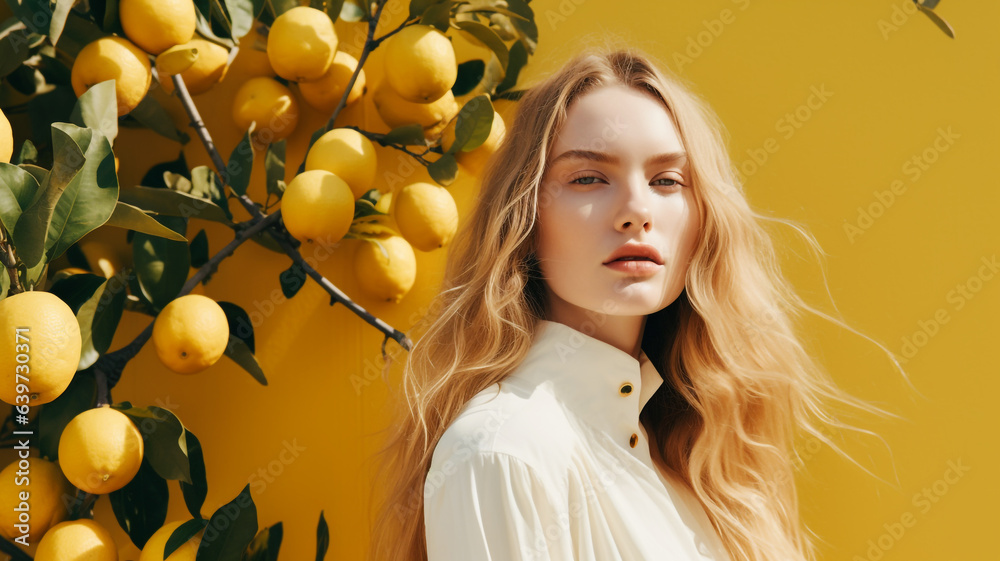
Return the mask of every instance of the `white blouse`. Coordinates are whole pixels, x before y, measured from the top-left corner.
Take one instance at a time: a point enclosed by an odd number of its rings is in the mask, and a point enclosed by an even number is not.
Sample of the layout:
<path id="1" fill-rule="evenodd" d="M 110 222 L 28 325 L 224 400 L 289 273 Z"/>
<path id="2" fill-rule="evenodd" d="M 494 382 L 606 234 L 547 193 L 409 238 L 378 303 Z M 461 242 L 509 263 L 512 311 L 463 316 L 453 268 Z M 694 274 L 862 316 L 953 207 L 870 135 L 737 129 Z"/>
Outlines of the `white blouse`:
<path id="1" fill-rule="evenodd" d="M 429 561 L 573 561 L 652 560 L 679 561 L 730 560 L 698 498 L 675 475 L 659 470 L 651 459 L 647 436 L 638 414 L 664 380 L 643 352 L 638 360 L 618 348 L 561 323 L 542 320 L 528 356 L 508 377 L 473 396 L 443 434 L 435 448 L 424 486 L 424 517 Z"/>

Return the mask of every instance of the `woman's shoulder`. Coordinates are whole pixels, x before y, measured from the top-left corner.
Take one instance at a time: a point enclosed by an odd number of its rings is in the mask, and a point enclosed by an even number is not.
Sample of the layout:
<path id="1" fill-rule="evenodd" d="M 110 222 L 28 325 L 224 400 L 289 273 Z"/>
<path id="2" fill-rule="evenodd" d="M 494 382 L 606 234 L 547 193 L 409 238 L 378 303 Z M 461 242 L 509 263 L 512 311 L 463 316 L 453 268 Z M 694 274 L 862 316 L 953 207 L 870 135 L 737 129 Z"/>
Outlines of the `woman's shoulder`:
<path id="1" fill-rule="evenodd" d="M 551 466 L 556 458 L 565 458 L 575 441 L 576 436 L 557 401 L 541 388 L 526 388 L 507 380 L 488 386 L 471 398 L 443 433 L 435 448 L 432 462 L 459 461 L 477 456 L 502 454 L 534 467 Z"/>

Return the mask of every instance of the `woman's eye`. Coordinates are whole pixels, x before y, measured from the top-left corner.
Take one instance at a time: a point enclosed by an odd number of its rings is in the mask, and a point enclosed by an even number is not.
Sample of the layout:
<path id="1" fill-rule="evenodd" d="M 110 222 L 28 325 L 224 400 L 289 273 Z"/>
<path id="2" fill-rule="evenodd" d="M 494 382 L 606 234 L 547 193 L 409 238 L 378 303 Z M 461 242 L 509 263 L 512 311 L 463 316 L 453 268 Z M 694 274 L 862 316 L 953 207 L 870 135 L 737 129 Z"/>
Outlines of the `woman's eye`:
<path id="1" fill-rule="evenodd" d="M 654 181 L 668 181 L 672 183 L 664 184 L 662 185 L 669 186 L 682 186 L 682 184 L 672 178 L 664 177 L 656 180 Z"/>
<path id="2" fill-rule="evenodd" d="M 585 185 L 592 185 L 594 182 L 587 182 L 577 183 L 581 180 L 590 179 L 600 179 L 599 177 L 590 175 L 592 176 L 582 176 L 572 179 L 569 183 L 575 183 Z"/>

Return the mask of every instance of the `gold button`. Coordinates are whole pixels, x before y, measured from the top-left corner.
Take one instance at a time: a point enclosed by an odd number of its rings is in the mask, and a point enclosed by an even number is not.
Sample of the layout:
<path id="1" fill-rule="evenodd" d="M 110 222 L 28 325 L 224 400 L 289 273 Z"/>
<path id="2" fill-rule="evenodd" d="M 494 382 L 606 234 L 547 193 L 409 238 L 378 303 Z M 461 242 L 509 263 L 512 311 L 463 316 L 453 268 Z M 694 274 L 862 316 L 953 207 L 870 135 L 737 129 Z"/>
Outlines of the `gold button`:
<path id="1" fill-rule="evenodd" d="M 638 439 L 638 435 L 634 433 L 633 433 L 630 438 L 629 442 L 631 447 L 635 448 Z"/>
<path id="2" fill-rule="evenodd" d="M 626 396 L 630 395 L 633 389 L 632 383 L 626 382 L 622 384 L 619 391 L 621 395 Z"/>

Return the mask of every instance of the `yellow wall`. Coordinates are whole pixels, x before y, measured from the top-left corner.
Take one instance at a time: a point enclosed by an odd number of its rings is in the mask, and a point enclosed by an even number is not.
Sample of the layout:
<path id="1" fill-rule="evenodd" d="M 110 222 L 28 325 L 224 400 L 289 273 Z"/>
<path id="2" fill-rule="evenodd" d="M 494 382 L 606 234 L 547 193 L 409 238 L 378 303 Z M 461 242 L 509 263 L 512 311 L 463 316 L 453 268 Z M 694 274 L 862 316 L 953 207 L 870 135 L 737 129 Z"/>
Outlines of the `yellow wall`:
<path id="1" fill-rule="evenodd" d="M 809 323 L 811 344 L 839 384 L 861 397 L 879 402 L 908 420 L 853 419 L 886 439 L 847 435 L 845 447 L 876 479 L 832 452 L 803 443 L 808 471 L 800 480 L 805 521 L 825 540 L 823 559 L 986 559 L 995 516 L 997 447 L 986 427 L 997 427 L 997 369 L 989 351 L 995 343 L 998 291 L 993 270 L 980 266 L 994 258 L 1000 227 L 992 220 L 1000 196 L 985 167 L 997 150 L 998 39 L 994 29 L 1000 9 L 988 3 L 943 2 L 938 11 L 957 29 L 958 40 L 950 40 L 925 17 L 904 12 L 909 0 L 842 3 L 733 1 L 624 3 L 593 0 L 534 1 L 540 36 L 539 50 L 522 76 L 522 85 L 548 74 L 588 42 L 611 40 L 642 47 L 678 71 L 717 110 L 729 131 L 734 159 L 745 167 L 747 195 L 758 209 L 805 224 L 824 247 L 830 292 L 846 321 L 899 353 L 922 328 L 930 334 L 905 366 L 923 397 L 909 390 L 881 352 L 869 342 L 817 321 Z M 381 334 L 339 306 L 329 307 L 326 295 L 312 281 L 291 301 L 280 296 L 278 277 L 290 260 L 248 243 L 224 263 L 205 291 L 213 298 L 235 302 L 255 316 L 257 352 L 271 383 L 263 388 L 227 359 L 194 378 L 166 372 L 148 346 L 128 367 L 113 399 L 171 407 L 200 439 L 205 449 L 210 489 L 204 512 L 210 513 L 250 482 L 262 526 L 284 521 L 283 559 L 311 558 L 318 515 L 324 509 L 331 533 L 330 559 L 362 559 L 368 529 L 370 465 L 365 463 L 387 418 L 385 388 L 377 373 Z M 359 297 L 361 304 L 393 326 L 406 330 L 435 290 L 445 253 L 418 253 L 418 286 L 398 305 L 380 305 Z M 136 184 L 151 164 L 174 157 L 176 145 L 147 132 L 123 128 L 117 143 L 123 185 Z M 229 117 L 229 101 L 239 82 L 233 73 L 214 92 L 195 98 L 224 156 L 240 139 Z M 831 312 L 823 281 L 804 245 L 780 229 L 789 273 L 811 303 Z M 358 294 L 349 270 L 352 245 L 346 242 L 320 269 L 352 297 Z M 307 109 L 288 150 L 289 169 L 298 165 L 310 134 L 325 118 Z M 380 189 L 395 175 L 408 178 L 413 168 L 402 153 L 379 148 Z M 112 348 L 124 345 L 145 327 L 150 318 L 127 312 Z M 859 209 L 877 208 L 894 186 L 898 193 L 860 234 L 847 235 L 845 224 L 858 225 Z M 385 131 L 371 105 L 348 110 L 344 123 Z M 337 23 L 345 51 L 358 54 L 363 25 Z M 233 237 L 225 227 L 192 221 L 190 235 L 205 226 L 214 252 Z M 465 179 L 452 187 L 464 216 L 476 187 Z M 96 515 L 127 545 L 106 500 L 99 501 Z M 191 166 L 210 163 L 196 138 L 183 149 Z M 407 3 L 390 0 L 385 29 L 397 26 Z M 177 486 L 173 483 L 169 520 L 187 516 Z M 250 195 L 263 201 L 263 170 L 258 156 Z M 378 79 L 379 51 L 367 65 L 370 84 Z M 280 474 L 268 483 L 256 473 L 269 467 Z M 918 174 L 914 157 L 936 160 Z M 359 374 L 370 382 L 357 391 L 350 378 Z M 476 53 L 460 40 L 460 61 Z M 952 143 L 937 139 L 941 130 L 953 132 Z M 178 104 L 173 105 L 179 126 L 186 122 Z M 126 546 L 122 559 L 135 558 L 134 548 Z M 282 451 L 296 443 L 298 456 Z"/>

